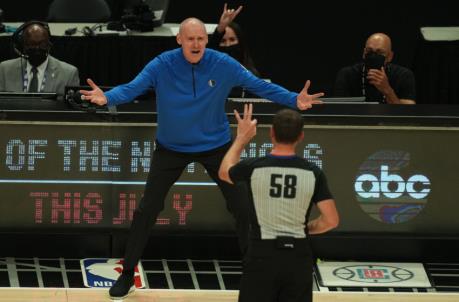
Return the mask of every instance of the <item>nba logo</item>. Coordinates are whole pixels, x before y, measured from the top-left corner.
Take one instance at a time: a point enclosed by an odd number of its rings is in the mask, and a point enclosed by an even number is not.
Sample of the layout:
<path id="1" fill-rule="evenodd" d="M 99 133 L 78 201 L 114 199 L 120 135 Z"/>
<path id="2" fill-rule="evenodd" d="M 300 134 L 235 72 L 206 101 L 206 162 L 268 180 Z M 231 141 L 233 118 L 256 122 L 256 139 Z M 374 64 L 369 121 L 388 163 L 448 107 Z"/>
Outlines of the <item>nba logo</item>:
<path id="1" fill-rule="evenodd" d="M 106 288 L 111 287 L 122 273 L 122 269 L 123 259 L 93 258 L 87 258 L 80 260 L 81 269 L 83 276 L 84 286 L 89 287 Z M 135 267 L 135 272 L 134 276 L 135 284 L 136 288 L 144 288 L 145 286 L 144 272 L 142 267 L 140 263 Z"/>

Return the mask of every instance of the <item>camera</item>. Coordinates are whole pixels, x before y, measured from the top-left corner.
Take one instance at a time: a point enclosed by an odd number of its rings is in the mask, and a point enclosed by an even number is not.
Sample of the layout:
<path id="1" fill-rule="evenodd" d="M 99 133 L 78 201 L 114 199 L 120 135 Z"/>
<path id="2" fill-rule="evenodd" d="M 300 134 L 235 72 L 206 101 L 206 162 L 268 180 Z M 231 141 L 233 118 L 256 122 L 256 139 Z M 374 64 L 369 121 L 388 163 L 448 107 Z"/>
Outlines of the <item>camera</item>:
<path id="1" fill-rule="evenodd" d="M 365 56 L 364 62 L 365 66 L 365 68 L 368 72 L 369 69 L 376 69 L 380 70 L 384 65 L 385 61 L 385 56 L 374 52 L 368 52 Z"/>

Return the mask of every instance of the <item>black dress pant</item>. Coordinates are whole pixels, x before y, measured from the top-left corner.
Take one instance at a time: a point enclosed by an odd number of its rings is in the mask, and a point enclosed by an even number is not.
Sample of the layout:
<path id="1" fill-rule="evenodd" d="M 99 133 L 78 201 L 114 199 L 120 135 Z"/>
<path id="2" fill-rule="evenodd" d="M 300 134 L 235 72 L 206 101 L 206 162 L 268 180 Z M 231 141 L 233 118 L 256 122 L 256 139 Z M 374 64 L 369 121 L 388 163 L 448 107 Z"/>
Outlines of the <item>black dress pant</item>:
<path id="1" fill-rule="evenodd" d="M 312 302 L 312 255 L 310 245 L 308 239 L 295 239 L 295 244 L 294 248 L 278 248 L 276 240 L 266 240 L 250 241 L 244 263 L 243 272 L 240 284 L 239 302 L 252 302 L 256 301 L 271 302 Z"/>
<path id="2" fill-rule="evenodd" d="M 158 215 L 164 208 L 164 201 L 171 187 L 178 179 L 189 163 L 196 162 L 202 164 L 205 168 L 210 176 L 218 185 L 226 201 L 227 208 L 232 214 L 236 221 L 236 229 L 239 241 L 240 248 L 242 253 L 246 250 L 248 239 L 248 212 L 246 209 L 248 202 L 248 196 L 246 188 L 241 185 L 232 185 L 219 179 L 218 174 L 219 167 L 224 156 L 231 145 L 231 143 L 226 144 L 218 148 L 204 152 L 190 153 L 177 152 L 169 150 L 157 143 L 156 148 L 153 154 L 150 170 L 147 181 L 143 198 L 134 213 L 126 248 L 124 263 L 124 271 L 132 271 L 140 258 L 146 245 L 151 229 Z"/>

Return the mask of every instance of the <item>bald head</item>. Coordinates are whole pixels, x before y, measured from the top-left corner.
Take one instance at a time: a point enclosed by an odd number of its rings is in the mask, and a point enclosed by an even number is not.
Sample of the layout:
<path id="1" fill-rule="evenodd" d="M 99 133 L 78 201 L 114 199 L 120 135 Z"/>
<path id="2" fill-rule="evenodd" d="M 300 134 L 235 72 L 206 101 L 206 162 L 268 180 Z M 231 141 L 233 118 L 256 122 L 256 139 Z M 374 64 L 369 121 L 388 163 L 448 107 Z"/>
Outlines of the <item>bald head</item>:
<path id="1" fill-rule="evenodd" d="M 205 32 L 206 32 L 205 25 L 202 21 L 196 18 L 192 17 L 190 18 L 188 18 L 181 22 L 179 29 L 179 34 L 191 28 L 199 28 Z"/>
<path id="2" fill-rule="evenodd" d="M 200 20 L 196 18 L 188 18 L 183 21 L 180 25 L 179 32 L 177 35 L 177 43 L 182 46 L 182 51 L 186 60 L 189 62 L 194 64 L 199 62 L 203 57 L 208 40 L 207 32 L 204 23 Z"/>
<path id="3" fill-rule="evenodd" d="M 386 58 L 386 63 L 390 62 L 391 61 L 393 56 L 391 40 L 389 36 L 383 33 L 374 33 L 367 39 L 364 50 L 363 56 L 365 57 L 366 54 L 370 52 L 374 52 L 385 56 Z"/>
<path id="4" fill-rule="evenodd" d="M 23 38 L 24 40 L 24 48 L 42 48 L 47 49 L 49 46 L 49 42 L 50 36 L 49 38 L 48 30 L 43 27 L 42 25 L 38 24 L 33 24 L 29 26 L 24 30 Z"/>
<path id="5" fill-rule="evenodd" d="M 391 41 L 390 37 L 387 35 L 383 33 L 374 33 L 376 34 L 372 34 L 367 40 L 366 43 L 366 47 L 369 45 L 373 45 L 378 46 L 382 48 L 384 48 L 390 51 L 392 50 Z"/>

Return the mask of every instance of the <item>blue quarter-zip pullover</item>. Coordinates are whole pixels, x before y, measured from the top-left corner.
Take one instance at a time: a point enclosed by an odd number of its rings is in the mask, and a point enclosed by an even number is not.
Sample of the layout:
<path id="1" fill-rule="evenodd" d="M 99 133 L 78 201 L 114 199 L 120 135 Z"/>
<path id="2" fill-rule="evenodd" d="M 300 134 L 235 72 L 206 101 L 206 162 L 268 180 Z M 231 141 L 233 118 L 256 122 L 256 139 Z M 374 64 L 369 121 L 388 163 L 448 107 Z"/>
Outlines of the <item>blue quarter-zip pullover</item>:
<path id="1" fill-rule="evenodd" d="M 133 81 L 115 88 L 105 93 L 109 106 L 117 105 L 131 101 L 149 89 L 154 89 L 156 94 L 157 110 L 157 129 L 156 138 L 159 143 L 168 149 L 180 152 L 200 152 L 214 149 L 227 143 L 231 140 L 231 133 L 225 110 L 225 102 L 232 88 L 236 86 L 240 86 L 259 96 L 296 109 L 296 99 L 298 94 L 289 91 L 276 84 L 269 83 L 255 76 L 234 59 L 223 53 L 207 48 L 200 63 L 192 64 L 184 58 L 181 47 L 163 53 L 149 62 Z"/>

